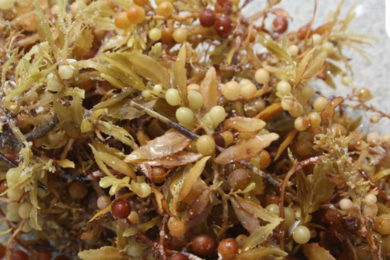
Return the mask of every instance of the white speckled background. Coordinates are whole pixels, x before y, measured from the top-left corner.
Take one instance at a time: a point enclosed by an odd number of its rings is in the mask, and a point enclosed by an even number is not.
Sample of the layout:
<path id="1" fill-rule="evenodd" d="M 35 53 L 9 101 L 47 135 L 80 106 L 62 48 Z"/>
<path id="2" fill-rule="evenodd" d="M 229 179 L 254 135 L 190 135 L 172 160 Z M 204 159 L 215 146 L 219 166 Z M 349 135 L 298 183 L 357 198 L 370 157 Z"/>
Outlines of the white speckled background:
<path id="1" fill-rule="evenodd" d="M 364 47 L 366 53 L 371 61 L 371 64 L 356 52 L 348 52 L 349 57 L 352 58 L 351 63 L 354 73 L 354 82 L 357 88 L 365 87 L 369 88 L 376 97 L 368 103 L 381 108 L 385 112 L 390 113 L 390 104 L 388 101 L 390 90 L 390 39 L 386 33 L 385 22 L 385 0 L 363 0 L 359 1 L 349 0 L 345 0 L 340 17 L 343 18 L 347 12 L 353 5 L 357 4 L 355 9 L 356 17 L 352 22 L 348 31 L 360 34 L 366 34 L 371 35 L 377 38 L 380 42 L 371 41 L 373 45 Z M 303 25 L 307 24 L 312 17 L 314 8 L 314 0 L 283 0 L 276 6 L 285 10 L 292 15 L 294 19 L 289 26 L 289 30 L 296 30 Z M 318 6 L 313 28 L 317 27 L 325 22 L 330 11 L 335 11 L 341 0 L 318 0 Z M 382 119 L 379 124 L 369 126 L 366 124 L 360 127 L 369 131 L 389 132 L 390 124 L 390 119 Z M 258 8 L 262 8 L 266 3 L 262 0 L 254 0 L 251 4 L 254 8 L 249 8 L 249 12 Z M 341 85 L 336 91 L 331 90 L 326 92 L 335 94 L 341 92 L 349 93 L 350 89 Z M 362 113 L 365 118 L 369 119 L 371 114 Z"/>

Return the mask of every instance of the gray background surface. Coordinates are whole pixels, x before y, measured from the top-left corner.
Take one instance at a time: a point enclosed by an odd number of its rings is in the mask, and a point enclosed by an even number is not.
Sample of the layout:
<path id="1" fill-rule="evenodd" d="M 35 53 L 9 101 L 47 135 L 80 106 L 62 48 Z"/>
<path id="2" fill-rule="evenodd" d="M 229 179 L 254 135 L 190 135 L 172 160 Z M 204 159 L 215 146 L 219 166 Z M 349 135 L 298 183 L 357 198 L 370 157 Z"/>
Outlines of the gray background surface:
<path id="1" fill-rule="evenodd" d="M 390 73 L 390 37 L 386 34 L 385 19 L 385 0 L 362 0 L 360 1 L 346 0 L 341 11 L 341 17 L 344 17 L 347 12 L 353 5 L 357 4 L 355 9 L 356 17 L 352 22 L 348 31 L 360 34 L 366 34 L 371 35 L 377 38 L 380 42 L 371 41 L 372 46 L 363 47 L 372 63 L 364 59 L 355 51 L 348 52 L 348 57 L 352 58 L 351 62 L 354 72 L 354 83 L 357 88 L 365 87 L 370 89 L 375 96 L 373 100 L 368 103 L 379 107 L 384 111 L 390 113 L 390 106 L 388 100 L 390 89 L 389 81 Z M 293 20 L 289 26 L 289 30 L 296 30 L 303 25 L 307 24 L 313 16 L 314 6 L 314 0 L 283 0 L 276 6 L 282 8 L 293 16 Z M 329 12 L 336 10 L 340 0 L 318 0 L 318 6 L 316 16 L 314 23 L 314 28 L 326 22 Z M 368 131 L 390 132 L 390 119 L 383 119 L 377 124 L 362 124 L 361 129 Z M 266 2 L 265 0 L 254 0 L 249 8 L 248 12 L 264 7 Z M 341 85 L 336 91 L 330 90 L 326 93 L 333 94 L 341 92 L 346 93 L 350 93 L 350 89 Z M 368 120 L 372 114 L 359 112 Z M 322 83 L 319 87 L 323 87 Z"/>

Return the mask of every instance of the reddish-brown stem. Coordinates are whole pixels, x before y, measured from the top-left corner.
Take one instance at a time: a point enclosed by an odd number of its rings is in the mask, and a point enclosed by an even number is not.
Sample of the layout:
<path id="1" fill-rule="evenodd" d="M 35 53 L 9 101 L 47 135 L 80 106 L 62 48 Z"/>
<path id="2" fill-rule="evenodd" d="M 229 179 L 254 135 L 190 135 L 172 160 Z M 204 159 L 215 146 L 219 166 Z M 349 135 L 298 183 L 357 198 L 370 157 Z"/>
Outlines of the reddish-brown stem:
<path id="1" fill-rule="evenodd" d="M 365 179 L 368 181 L 371 187 L 372 188 L 376 188 L 381 196 L 382 197 L 387 201 L 390 201 L 390 196 L 387 195 L 385 191 L 384 191 L 373 182 L 371 178 L 364 170 L 360 169 L 359 168 L 359 172 L 363 177 Z"/>

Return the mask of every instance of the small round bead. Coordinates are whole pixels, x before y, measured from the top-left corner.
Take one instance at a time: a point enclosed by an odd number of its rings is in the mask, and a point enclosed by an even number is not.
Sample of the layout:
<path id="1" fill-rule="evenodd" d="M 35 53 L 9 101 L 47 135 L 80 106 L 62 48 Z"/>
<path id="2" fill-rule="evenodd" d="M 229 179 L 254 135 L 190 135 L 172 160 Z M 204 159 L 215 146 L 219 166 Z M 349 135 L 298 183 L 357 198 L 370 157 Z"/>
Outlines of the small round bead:
<path id="1" fill-rule="evenodd" d="M 381 138 L 382 139 L 383 139 L 386 144 L 390 146 L 390 134 L 386 133 L 382 135 Z"/>
<path id="2" fill-rule="evenodd" d="M 114 20 L 115 26 L 119 28 L 120 29 L 124 29 L 128 28 L 131 24 L 131 23 L 128 18 L 127 13 L 128 12 L 120 12 L 116 14 Z"/>
<path id="3" fill-rule="evenodd" d="M 188 90 L 188 99 L 190 108 L 196 110 L 196 109 L 200 109 L 203 105 L 204 99 L 202 94 L 198 91 L 194 90 L 190 90 L 189 92 Z"/>
<path id="4" fill-rule="evenodd" d="M 216 21 L 214 25 L 214 28 L 218 34 L 220 36 L 225 38 L 228 37 L 233 27 L 231 18 L 229 16 L 225 15 L 220 15 L 222 16 L 217 17 Z"/>
<path id="5" fill-rule="evenodd" d="M 139 224 L 141 220 L 140 221 L 140 217 L 138 213 L 134 211 L 130 211 L 132 212 L 129 214 L 128 218 L 131 222 L 131 223 L 135 224 Z"/>
<path id="6" fill-rule="evenodd" d="M 9 183 L 16 183 L 18 181 L 22 170 L 19 168 L 11 168 L 7 171 L 6 176 L 6 178 Z"/>
<path id="7" fill-rule="evenodd" d="M 293 239 L 296 243 L 301 244 L 306 244 L 310 239 L 311 233 L 310 235 L 310 230 L 305 226 L 299 226 L 295 228 L 293 232 Z"/>
<path id="8" fill-rule="evenodd" d="M 307 35 L 311 33 L 310 24 L 311 23 L 307 24 L 299 28 L 296 34 L 296 35 L 299 40 L 303 40 L 305 39 Z"/>
<path id="9" fill-rule="evenodd" d="M 288 53 L 292 56 L 294 56 L 298 55 L 299 51 L 299 47 L 296 45 L 291 45 L 287 47 L 287 49 Z"/>
<path id="10" fill-rule="evenodd" d="M 377 204 L 365 204 L 363 207 L 363 213 L 366 217 L 373 218 L 377 216 L 378 212 L 378 208 Z"/>
<path id="11" fill-rule="evenodd" d="M 268 211 L 277 216 L 279 216 L 280 212 L 279 205 L 275 204 L 269 204 L 266 208 Z"/>
<path id="12" fill-rule="evenodd" d="M 284 33 L 287 30 L 288 26 L 288 20 L 284 17 L 279 16 L 275 18 L 273 22 L 274 31 L 278 32 L 280 34 Z"/>
<path id="13" fill-rule="evenodd" d="M 223 96 L 227 99 L 233 101 L 237 100 L 239 98 L 241 89 L 240 85 L 235 81 L 232 80 L 224 84 L 224 85 L 221 90 Z"/>
<path id="14" fill-rule="evenodd" d="M 188 36 L 188 30 L 184 28 L 180 27 L 176 29 L 175 29 L 172 35 L 174 40 L 178 43 L 182 43 L 182 42 L 186 41 L 186 40 Z"/>
<path id="15" fill-rule="evenodd" d="M 321 44 L 322 40 L 322 36 L 319 34 L 313 34 L 312 37 L 312 41 L 314 46 L 317 45 Z"/>
<path id="16" fill-rule="evenodd" d="M 163 183 L 165 181 L 165 177 L 167 173 L 166 172 L 164 168 L 160 167 L 153 167 L 152 173 L 153 179 L 154 182 L 157 183 Z"/>
<path id="17" fill-rule="evenodd" d="M 3 10 L 7 10 L 12 8 L 14 4 L 15 1 L 13 0 L 1 0 L 0 3 L 0 9 Z"/>
<path id="18" fill-rule="evenodd" d="M 124 219 L 128 217 L 131 211 L 131 207 L 129 202 L 126 200 L 121 199 L 117 199 L 113 201 L 111 205 L 111 211 L 114 217 L 118 218 L 119 219 Z"/>
<path id="19" fill-rule="evenodd" d="M 369 205 L 376 204 L 377 200 L 377 197 L 373 194 L 369 194 L 364 198 L 364 202 L 367 204 L 371 204 Z"/>
<path id="20" fill-rule="evenodd" d="M 255 78 L 256 82 L 261 83 L 259 84 L 264 84 L 268 83 L 270 76 L 268 70 L 262 68 L 257 70 L 256 70 L 255 74 Z"/>
<path id="21" fill-rule="evenodd" d="M 106 195 L 104 195 L 100 196 L 97 200 L 97 206 L 99 209 L 103 209 L 107 207 L 111 204 L 111 199 L 110 197 Z"/>
<path id="22" fill-rule="evenodd" d="M 326 41 L 322 43 L 321 46 L 321 50 L 324 50 L 328 52 L 326 53 L 332 53 L 334 51 L 334 47 L 333 43 L 329 42 L 330 41 Z"/>
<path id="23" fill-rule="evenodd" d="M 292 117 L 298 117 L 302 115 L 304 113 L 302 105 L 298 102 L 294 102 L 294 104 L 292 108 L 288 111 L 289 113 Z"/>
<path id="24" fill-rule="evenodd" d="M 38 255 L 38 259 L 41 260 L 51 260 L 52 258 L 52 253 L 50 251 L 46 250 L 39 250 Z"/>
<path id="25" fill-rule="evenodd" d="M 219 124 L 220 123 L 225 119 L 226 115 L 226 113 L 224 107 L 220 106 L 214 106 L 209 112 L 210 118 L 215 124 Z"/>
<path id="26" fill-rule="evenodd" d="M 7 212 L 12 213 L 18 213 L 18 212 L 20 205 L 19 203 L 15 202 L 11 202 L 9 203 L 8 203 L 6 207 L 7 211 Z"/>
<path id="27" fill-rule="evenodd" d="M 285 207 L 284 210 L 285 220 L 285 224 L 286 228 L 288 228 L 292 226 L 295 222 L 295 213 L 293 209 L 289 207 Z"/>
<path id="28" fill-rule="evenodd" d="M 390 214 L 383 214 L 377 217 L 376 216 L 375 223 L 375 229 L 380 233 L 383 235 L 390 235 Z"/>
<path id="29" fill-rule="evenodd" d="M 295 149 L 297 154 L 303 158 L 306 158 L 310 156 L 312 151 L 313 145 L 313 144 L 311 141 L 307 140 L 298 140 L 295 144 Z"/>
<path id="30" fill-rule="evenodd" d="M 62 88 L 62 84 L 58 77 L 53 74 L 54 73 L 49 73 L 47 76 L 47 89 L 51 91 L 58 91 Z"/>
<path id="31" fill-rule="evenodd" d="M 39 97 L 38 93 L 36 91 L 32 91 L 34 92 L 30 92 L 32 93 L 24 99 L 25 103 L 29 105 L 35 104 L 38 101 Z"/>
<path id="32" fill-rule="evenodd" d="M 8 188 L 8 182 L 6 180 L 2 180 L 4 181 L 0 182 L 0 194 L 5 192 Z"/>
<path id="33" fill-rule="evenodd" d="M 170 260 L 188 260 L 188 257 L 185 255 L 181 253 L 177 253 L 173 254 L 170 258 Z"/>
<path id="34" fill-rule="evenodd" d="M 106 6 L 110 8 L 110 9 L 114 9 L 115 7 L 115 3 L 111 0 L 103 0 L 102 3 L 103 6 Z"/>
<path id="35" fill-rule="evenodd" d="M 341 83 L 345 86 L 351 86 L 352 84 L 352 80 L 351 78 L 347 76 L 343 76 L 341 80 Z"/>
<path id="36" fill-rule="evenodd" d="M 130 22 L 134 24 L 138 24 L 144 21 L 145 17 L 145 12 L 144 8 L 141 7 L 137 5 L 132 5 L 127 11 L 127 17 Z"/>
<path id="37" fill-rule="evenodd" d="M 152 96 L 151 92 L 148 90 L 143 90 L 141 94 L 143 98 L 148 99 Z"/>
<path id="38" fill-rule="evenodd" d="M 23 194 L 24 193 L 22 189 L 20 189 L 20 186 L 19 186 L 12 188 L 8 189 L 7 194 L 8 198 L 12 200 L 19 200 L 20 198 Z"/>
<path id="39" fill-rule="evenodd" d="M 148 183 L 142 182 L 144 183 L 140 183 L 140 191 L 139 196 L 144 198 L 150 195 L 152 190 L 151 189 L 150 185 L 146 184 Z"/>
<path id="40" fill-rule="evenodd" d="M 215 142 L 212 136 L 208 135 L 201 135 L 196 142 L 196 147 L 199 153 L 203 154 L 204 155 L 210 155 L 214 154 L 216 146 Z"/>
<path id="41" fill-rule="evenodd" d="M 158 84 L 153 86 L 153 90 L 158 93 L 162 93 L 163 92 L 163 88 L 161 84 Z"/>
<path id="42" fill-rule="evenodd" d="M 231 188 L 231 189 L 236 190 L 240 189 L 243 190 L 250 184 L 250 176 L 248 170 L 244 169 L 236 169 L 229 174 L 228 179 L 228 183 Z"/>
<path id="43" fill-rule="evenodd" d="M 295 101 L 294 103 L 294 98 L 290 96 L 285 96 L 282 98 L 281 105 L 282 109 L 286 111 L 288 111 L 292 109 L 294 105 Z"/>
<path id="44" fill-rule="evenodd" d="M 350 199 L 346 198 L 344 198 L 339 201 L 339 203 L 340 209 L 345 211 L 349 211 L 353 209 L 354 208 L 354 204 L 353 203 Z"/>
<path id="45" fill-rule="evenodd" d="M 31 210 L 32 210 L 33 208 L 32 204 L 28 202 L 23 202 L 25 203 L 21 204 L 18 210 L 19 216 L 24 219 L 26 219 L 30 217 Z"/>
<path id="46" fill-rule="evenodd" d="M 17 222 L 21 220 L 21 219 L 18 213 L 14 213 L 8 212 L 6 214 L 6 219 L 9 221 L 13 222 Z"/>
<path id="47" fill-rule="evenodd" d="M 303 117 L 297 117 L 294 122 L 294 127 L 299 131 L 303 131 L 307 129 L 310 125 L 310 121 L 307 118 Z"/>
<path id="48" fill-rule="evenodd" d="M 217 146 L 221 147 L 225 147 L 225 143 L 224 139 L 221 134 L 216 134 L 218 133 L 212 135 L 215 142 Z"/>
<path id="49" fill-rule="evenodd" d="M 271 164 L 272 160 L 271 156 L 268 151 L 264 150 L 259 154 L 259 168 L 263 170 L 265 169 Z"/>
<path id="50" fill-rule="evenodd" d="M 200 24 L 204 27 L 211 27 L 215 24 L 216 20 L 216 16 L 214 11 L 209 9 L 204 9 L 200 12 L 199 21 L 200 19 Z"/>
<path id="51" fill-rule="evenodd" d="M 77 2 L 73 2 L 70 7 L 70 10 L 74 18 L 75 15 L 76 17 L 78 7 Z"/>
<path id="52" fill-rule="evenodd" d="M 58 17 L 59 9 L 59 8 L 58 4 L 55 4 L 51 7 L 50 12 L 53 17 Z M 103 3 L 104 5 L 104 2 Z"/>
<path id="53" fill-rule="evenodd" d="M 189 108 L 185 107 L 181 107 L 177 109 L 175 115 L 176 113 L 176 118 L 180 124 L 188 125 L 193 123 L 194 121 L 194 115 L 193 111 Z"/>
<path id="54" fill-rule="evenodd" d="M 84 198 L 87 194 L 88 193 L 88 189 L 85 183 L 83 182 L 77 181 L 75 181 L 71 183 L 68 190 L 69 192 L 70 197 L 73 199 L 80 199 Z"/>
<path id="55" fill-rule="evenodd" d="M 330 130 L 332 131 L 336 138 L 337 137 L 344 136 L 348 133 L 345 127 L 340 124 L 335 123 L 330 126 Z"/>
<path id="56" fill-rule="evenodd" d="M 226 1 L 223 3 L 222 4 L 217 2 L 214 7 L 215 12 L 218 13 L 222 13 L 228 15 L 230 15 L 232 13 L 233 9 L 233 5 L 231 1 Z"/>
<path id="57" fill-rule="evenodd" d="M 221 135 L 223 138 L 225 142 L 225 145 L 226 147 L 233 143 L 234 139 L 234 137 L 233 133 L 229 131 L 224 131 L 226 132 L 222 132 Z M 390 141 L 390 138 L 389 139 Z"/>
<path id="58" fill-rule="evenodd" d="M 324 110 L 328 103 L 328 100 L 324 97 L 320 97 L 316 98 L 313 104 L 313 106 L 316 112 L 322 112 Z"/>
<path id="59" fill-rule="evenodd" d="M 221 241 L 218 246 L 218 253 L 223 260 L 227 260 L 232 259 L 237 255 L 239 248 L 238 244 L 236 240 L 232 238 L 228 238 Z"/>
<path id="60" fill-rule="evenodd" d="M 197 255 L 204 256 L 205 256 L 209 255 L 213 253 L 217 246 L 217 242 L 216 241 L 211 235 L 207 234 L 197 234 L 192 240 L 192 247 L 194 251 Z"/>
<path id="61" fill-rule="evenodd" d="M 343 219 L 341 215 L 338 210 L 334 209 L 327 209 L 325 213 L 325 222 L 329 225 L 337 225 L 341 224 L 342 219 Z"/>
<path id="62" fill-rule="evenodd" d="M 254 98 L 256 94 L 257 90 L 256 86 L 251 82 L 248 82 L 241 86 L 241 96 L 248 100 Z"/>
<path id="63" fill-rule="evenodd" d="M 291 92 L 291 85 L 286 81 L 282 81 L 278 82 L 278 83 L 276 87 L 277 92 L 278 92 L 282 95 L 289 95 Z"/>
<path id="64" fill-rule="evenodd" d="M 182 100 L 181 99 L 179 93 L 177 89 L 176 89 L 171 88 L 166 91 L 165 98 L 168 104 L 172 106 L 175 106 L 180 105 Z"/>
<path id="65" fill-rule="evenodd" d="M 237 239 L 235 239 L 238 244 L 239 248 L 242 248 L 245 244 L 247 240 L 248 237 L 246 235 L 242 234 L 239 235 L 235 238 Z"/>
<path id="66" fill-rule="evenodd" d="M 316 112 L 311 112 L 308 116 L 308 118 L 310 122 L 311 127 L 314 128 L 319 127 L 321 123 L 322 120 L 320 114 Z"/>
<path id="67" fill-rule="evenodd" d="M 185 224 L 181 220 L 175 219 L 173 219 L 169 221 L 168 224 L 169 233 L 174 237 L 181 237 L 185 234 L 186 230 Z"/>
<path id="68" fill-rule="evenodd" d="M 16 250 L 12 252 L 11 256 L 11 260 L 28 260 L 29 258 L 27 254 L 23 251 L 19 250 Z"/>
<path id="69" fill-rule="evenodd" d="M 162 33 L 161 29 L 157 28 L 152 28 L 148 33 L 149 38 L 153 41 L 157 41 L 161 39 Z"/>
<path id="70" fill-rule="evenodd" d="M 374 132 L 372 132 L 367 135 L 367 141 L 369 145 L 374 146 L 379 145 L 381 141 L 381 139 L 378 133 Z"/>
<path id="71" fill-rule="evenodd" d="M 19 23 L 24 30 L 30 32 L 35 32 L 37 29 L 37 23 L 38 18 L 36 14 L 33 14 L 28 17 L 20 21 Z"/>
<path id="72" fill-rule="evenodd" d="M 380 121 L 381 117 L 380 115 L 374 115 L 370 117 L 370 122 L 374 124 L 378 123 Z"/>
<path id="73" fill-rule="evenodd" d="M 160 15 L 164 16 L 165 18 L 170 17 L 173 11 L 173 6 L 171 2 L 165 1 L 159 4 L 157 8 L 157 13 Z"/>
<path id="74" fill-rule="evenodd" d="M 357 91 L 357 95 L 359 96 L 359 101 L 361 102 L 365 102 L 371 99 L 372 95 L 371 96 L 371 91 L 368 89 L 366 88 L 362 88 Z"/>
<path id="75" fill-rule="evenodd" d="M 315 91 L 313 87 L 308 86 L 304 86 L 301 91 L 301 94 L 304 99 L 309 100 L 314 97 L 315 93 Z"/>
<path id="76" fill-rule="evenodd" d="M 59 67 L 58 72 L 61 78 L 67 80 L 65 79 L 69 79 L 72 78 L 74 71 L 73 67 L 68 65 L 62 65 L 60 66 Z"/>
<path id="77" fill-rule="evenodd" d="M 194 84 L 191 84 L 187 86 L 187 91 L 193 90 L 200 91 L 200 86 L 198 84 L 192 83 Z"/>
<path id="78" fill-rule="evenodd" d="M 173 26 L 169 24 L 167 25 L 162 25 L 161 32 L 162 32 L 161 37 L 161 42 L 165 44 L 170 44 L 174 43 L 173 36 L 172 38 L 173 30 Z"/>

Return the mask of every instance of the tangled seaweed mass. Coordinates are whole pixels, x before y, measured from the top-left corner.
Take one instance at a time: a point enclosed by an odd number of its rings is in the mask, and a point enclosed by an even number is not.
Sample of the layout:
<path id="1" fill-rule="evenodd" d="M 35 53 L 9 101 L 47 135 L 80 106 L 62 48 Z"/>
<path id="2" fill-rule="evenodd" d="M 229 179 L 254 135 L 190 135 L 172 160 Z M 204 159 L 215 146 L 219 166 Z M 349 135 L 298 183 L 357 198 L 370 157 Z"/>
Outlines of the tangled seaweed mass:
<path id="1" fill-rule="evenodd" d="M 342 2 L 321 26 L 313 28 L 314 15 L 297 31 L 287 30 L 292 17 L 278 6 L 279 0 L 263 1 L 265 8 L 247 17 L 241 11 L 250 1 L 226 0 L 132 0 L 77 0 L 72 3 L 62 0 L 0 0 L 0 29 L 1 98 L 0 109 L 0 169 L 1 235 L 7 243 L 0 246 L 0 257 L 13 260 L 38 259 L 104 259 L 192 260 L 207 259 L 233 260 L 262 259 L 353 260 L 390 259 L 390 134 L 365 133 L 356 129 L 362 120 L 353 111 L 368 113 L 373 124 L 390 115 L 365 103 L 373 97 L 369 89 L 355 86 L 352 69 L 343 53 L 348 47 L 364 55 L 362 48 L 371 41 L 370 37 L 349 32 L 348 26 L 355 16 L 352 9 L 341 18 Z M 349 95 L 324 96 L 314 83 L 323 80 L 331 89 L 341 84 L 350 89 Z"/>

